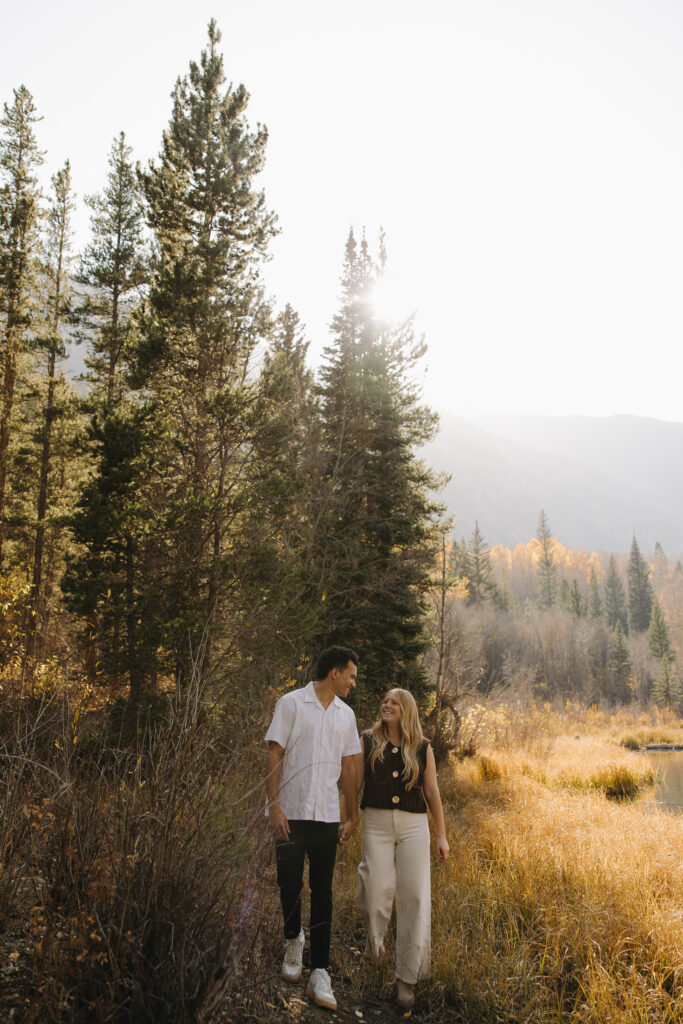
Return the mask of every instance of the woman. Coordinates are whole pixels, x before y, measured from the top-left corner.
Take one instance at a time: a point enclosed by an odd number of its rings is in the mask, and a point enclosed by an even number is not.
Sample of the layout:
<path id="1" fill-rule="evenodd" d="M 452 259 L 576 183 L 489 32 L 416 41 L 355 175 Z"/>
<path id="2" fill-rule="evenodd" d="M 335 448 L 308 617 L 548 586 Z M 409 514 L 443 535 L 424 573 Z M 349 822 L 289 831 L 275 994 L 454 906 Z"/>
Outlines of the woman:
<path id="1" fill-rule="evenodd" d="M 431 812 L 436 829 L 436 854 L 444 862 L 449 854 L 442 804 L 439 792 L 433 750 L 423 735 L 414 698 L 407 690 L 392 689 L 381 704 L 381 719 L 362 735 L 364 764 L 362 855 L 356 897 L 356 906 L 368 929 L 366 955 L 376 958 L 383 952 L 383 940 L 396 897 L 396 958 L 397 1002 L 403 1008 L 411 1008 L 415 1002 L 414 987 L 419 978 L 429 977 L 431 927 L 430 842 L 427 809 Z"/>

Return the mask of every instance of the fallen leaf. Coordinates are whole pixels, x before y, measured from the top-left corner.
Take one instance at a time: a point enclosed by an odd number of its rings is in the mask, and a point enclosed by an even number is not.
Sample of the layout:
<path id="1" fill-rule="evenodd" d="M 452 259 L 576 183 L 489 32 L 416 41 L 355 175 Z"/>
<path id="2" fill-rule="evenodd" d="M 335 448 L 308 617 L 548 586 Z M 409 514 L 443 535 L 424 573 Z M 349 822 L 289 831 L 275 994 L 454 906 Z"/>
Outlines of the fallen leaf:
<path id="1" fill-rule="evenodd" d="M 9 955 L 9 959 L 14 960 L 14 959 L 18 959 L 20 955 L 19 952 L 11 952 Z"/>
<path id="2" fill-rule="evenodd" d="M 410 1018 L 412 1015 L 412 1009 L 409 1009 L 403 1014 L 404 1018 Z"/>

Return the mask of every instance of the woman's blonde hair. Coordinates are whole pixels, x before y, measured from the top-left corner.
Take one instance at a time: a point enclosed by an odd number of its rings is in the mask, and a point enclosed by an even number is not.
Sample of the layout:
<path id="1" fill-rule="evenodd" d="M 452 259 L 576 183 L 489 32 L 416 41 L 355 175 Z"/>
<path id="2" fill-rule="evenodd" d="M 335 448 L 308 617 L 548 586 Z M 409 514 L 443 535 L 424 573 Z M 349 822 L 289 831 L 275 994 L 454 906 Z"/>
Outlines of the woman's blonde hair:
<path id="1" fill-rule="evenodd" d="M 415 700 L 410 692 L 396 687 L 386 694 L 384 700 L 391 694 L 398 699 L 401 710 L 399 722 L 401 733 L 401 747 L 404 764 L 402 776 L 408 791 L 414 787 L 419 777 L 420 767 L 417 754 L 424 737 Z M 374 745 L 370 757 L 370 767 L 372 771 L 377 761 L 383 762 L 387 747 L 391 745 L 386 724 L 381 718 L 369 730 Z"/>

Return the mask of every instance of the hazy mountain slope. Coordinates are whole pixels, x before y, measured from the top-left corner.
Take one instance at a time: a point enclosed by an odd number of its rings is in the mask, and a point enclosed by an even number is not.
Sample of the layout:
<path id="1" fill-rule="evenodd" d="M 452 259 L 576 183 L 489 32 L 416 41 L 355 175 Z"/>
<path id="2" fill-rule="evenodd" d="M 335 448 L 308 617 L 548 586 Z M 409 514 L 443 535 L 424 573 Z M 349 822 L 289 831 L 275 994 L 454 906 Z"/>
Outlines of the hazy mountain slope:
<path id="1" fill-rule="evenodd" d="M 683 554 L 683 478 L 678 471 L 683 455 L 683 424 L 627 416 L 614 418 L 478 416 L 476 424 L 446 413 L 441 416 L 440 436 L 426 449 L 426 457 L 435 468 L 451 473 L 452 480 L 443 493 L 450 511 L 456 515 L 456 533 L 470 535 L 476 518 L 489 544 L 526 542 L 535 533 L 540 509 L 544 507 L 554 533 L 569 546 L 628 552 L 634 531 L 643 550 L 650 552 L 659 539 L 670 558 Z"/>

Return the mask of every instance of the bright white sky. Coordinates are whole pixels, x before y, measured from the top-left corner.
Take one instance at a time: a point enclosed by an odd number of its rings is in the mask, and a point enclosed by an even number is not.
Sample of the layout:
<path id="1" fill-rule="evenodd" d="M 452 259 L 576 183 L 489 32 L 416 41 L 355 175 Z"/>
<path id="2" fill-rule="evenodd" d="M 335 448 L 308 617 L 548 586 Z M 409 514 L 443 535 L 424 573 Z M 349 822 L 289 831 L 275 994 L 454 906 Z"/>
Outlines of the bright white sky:
<path id="1" fill-rule="evenodd" d="M 608 415 L 623 412 L 683 421 L 683 10 L 680 0 L 420 0 L 241 0 L 183 0 L 58 0 L 0 0 L 0 100 L 11 101 L 13 87 L 25 83 L 44 117 L 38 136 L 47 153 L 47 177 L 70 157 L 78 196 L 102 189 L 111 140 L 123 128 L 141 161 L 155 156 L 170 113 L 169 91 L 205 43 L 207 21 L 214 15 L 222 31 L 227 77 L 251 91 L 250 117 L 269 128 L 268 165 L 261 181 L 282 228 L 266 273 L 269 288 L 281 305 L 290 300 L 308 327 L 312 358 L 319 358 L 337 302 L 344 242 L 350 225 L 376 239 L 380 224 L 387 232 L 393 284 L 388 301 L 395 315 L 413 307 L 429 344 L 424 394 L 431 405 L 458 413 L 474 409 L 524 413 Z M 79 245 L 87 239 L 87 214 L 82 208 L 77 223 Z"/>

